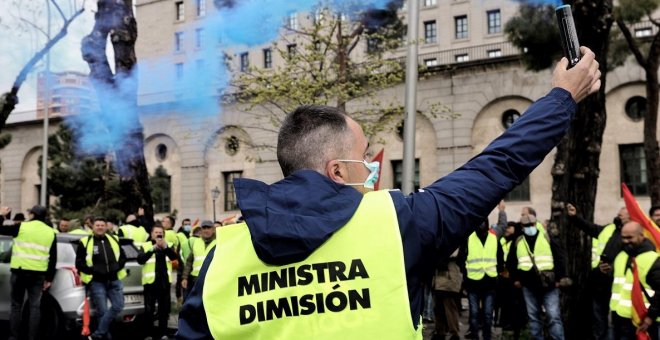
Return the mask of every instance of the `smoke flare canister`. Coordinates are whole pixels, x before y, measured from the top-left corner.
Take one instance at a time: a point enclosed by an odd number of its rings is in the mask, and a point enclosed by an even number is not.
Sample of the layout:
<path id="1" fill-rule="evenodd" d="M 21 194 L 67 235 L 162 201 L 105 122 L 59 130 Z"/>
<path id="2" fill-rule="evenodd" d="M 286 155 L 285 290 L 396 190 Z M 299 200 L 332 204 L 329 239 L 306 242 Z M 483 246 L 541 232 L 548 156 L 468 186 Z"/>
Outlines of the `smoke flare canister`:
<path id="1" fill-rule="evenodd" d="M 573 67 L 579 62 L 580 56 L 579 44 L 575 25 L 572 14 L 571 5 L 564 5 L 556 8 L 555 10 L 559 27 L 560 37 L 563 49 L 564 55 L 569 61 L 569 68 Z"/>

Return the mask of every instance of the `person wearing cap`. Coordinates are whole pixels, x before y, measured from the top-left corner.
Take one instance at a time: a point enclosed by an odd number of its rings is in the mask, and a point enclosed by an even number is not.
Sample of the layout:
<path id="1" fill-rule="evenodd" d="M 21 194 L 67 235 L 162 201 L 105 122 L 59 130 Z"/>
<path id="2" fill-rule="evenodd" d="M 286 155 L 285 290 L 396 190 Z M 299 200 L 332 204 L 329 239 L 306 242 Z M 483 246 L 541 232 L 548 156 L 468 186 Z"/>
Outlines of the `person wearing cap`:
<path id="1" fill-rule="evenodd" d="M 137 262 L 143 266 L 142 271 L 142 284 L 144 288 L 145 318 L 145 323 L 149 328 L 149 332 L 153 334 L 153 339 L 167 339 L 167 326 L 171 304 L 170 289 L 172 281 L 172 261 L 177 259 L 177 255 L 172 248 L 164 238 L 164 230 L 161 224 L 157 223 L 152 228 L 149 241 L 141 244 L 137 258 Z M 156 302 L 158 303 L 158 328 L 154 331 L 151 329 L 154 323 L 153 320 Z"/>
<path id="2" fill-rule="evenodd" d="M 55 240 L 55 230 L 46 223 L 47 209 L 42 206 L 36 205 L 28 211 L 29 221 L 12 226 L 0 226 L 0 235 L 13 236 L 12 254 L 10 263 L 11 273 L 11 301 L 10 324 L 10 339 L 18 339 L 21 322 L 24 299 L 27 292 L 29 310 L 28 339 L 37 339 L 40 320 L 40 308 L 42 295 L 50 286 L 55 274 L 55 267 L 57 260 L 57 244 Z M 5 215 L 11 210 L 6 207 L 2 207 L 0 214 Z"/>
<path id="3" fill-rule="evenodd" d="M 577 208 L 571 204 L 567 204 L 566 211 L 569 218 L 569 225 L 576 227 L 592 237 L 591 264 L 591 271 L 589 277 L 589 285 L 591 293 L 593 314 L 593 333 L 596 340 L 608 339 L 609 335 L 608 317 L 610 310 L 609 306 L 614 276 L 612 268 L 616 257 L 622 250 L 623 243 L 621 234 L 622 228 L 630 219 L 629 213 L 625 207 L 621 208 L 612 223 L 602 226 L 591 222 L 578 215 Z"/>
<path id="4" fill-rule="evenodd" d="M 216 245 L 216 228 L 211 220 L 204 220 L 201 224 L 201 237 L 193 242 L 191 247 L 192 249 L 191 253 L 186 260 L 185 267 L 182 276 L 182 288 L 185 289 L 184 298 L 185 299 L 193 287 L 198 276 L 203 263 L 208 253 Z"/>
<path id="5" fill-rule="evenodd" d="M 91 298 L 92 303 L 95 308 L 98 321 L 97 328 L 92 334 L 92 339 L 110 339 L 109 327 L 111 323 L 124 307 L 123 280 L 127 275 L 125 267 L 126 257 L 117 237 L 109 233 L 106 219 L 102 217 L 95 217 L 93 221 L 93 235 L 81 238 L 77 248 L 75 265 L 82 281 L 85 285 Z M 106 305 L 109 300 L 111 304 L 111 309 Z"/>
<path id="6" fill-rule="evenodd" d="M 336 106 L 304 105 L 285 116 L 278 134 L 277 158 L 285 179 L 272 184 L 245 178 L 233 180 L 237 202 L 246 222 L 218 228 L 217 244 L 204 261 L 196 282 L 181 311 L 177 336 L 182 339 L 284 339 L 288 338 L 311 339 L 422 339 L 421 317 L 424 301 L 424 285 L 430 280 L 437 262 L 445 259 L 461 245 L 506 194 L 527 177 L 559 142 L 569 127 L 577 102 L 600 88 L 600 72 L 593 52 L 582 46 L 583 56 L 579 64 L 567 71 L 568 61 L 564 58 L 558 63 L 553 74 L 554 89 L 530 106 L 513 125 L 479 154 L 447 176 L 412 194 L 385 190 L 373 191 L 379 172 L 379 162 L 369 162 L 369 141 L 358 123 Z"/>
<path id="7" fill-rule="evenodd" d="M 136 216 L 133 214 L 129 214 L 126 218 L 126 223 L 119 227 L 118 236 L 127 238 L 131 239 L 136 247 L 140 248 L 142 244 L 148 241 L 149 235 L 143 227 L 137 225 L 138 221 Z"/>
<path id="8" fill-rule="evenodd" d="M 545 309 L 546 319 L 550 337 L 555 340 L 564 339 L 564 333 L 559 304 L 559 287 L 566 284 L 569 280 L 565 276 L 565 254 L 554 238 L 550 238 L 544 228 L 538 226 L 535 216 L 531 214 L 522 215 L 520 222 L 523 230 L 523 235 L 519 236 L 510 249 L 510 255 L 508 259 L 507 267 L 512 270 L 510 274 L 515 287 L 522 289 L 529 320 L 529 328 L 533 339 L 543 339 L 543 321 L 542 310 Z"/>

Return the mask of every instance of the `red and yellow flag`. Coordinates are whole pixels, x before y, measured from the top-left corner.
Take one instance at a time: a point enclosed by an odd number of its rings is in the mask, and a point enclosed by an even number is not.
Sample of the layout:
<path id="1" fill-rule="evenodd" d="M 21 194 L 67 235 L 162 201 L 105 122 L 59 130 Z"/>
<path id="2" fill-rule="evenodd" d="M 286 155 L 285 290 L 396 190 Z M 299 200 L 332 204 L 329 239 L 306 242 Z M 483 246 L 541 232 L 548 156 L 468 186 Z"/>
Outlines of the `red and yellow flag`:
<path id="1" fill-rule="evenodd" d="M 656 249 L 660 249 L 660 229 L 642 210 L 632 194 L 627 187 L 625 183 L 622 183 L 622 189 L 624 201 L 631 220 L 640 223 L 643 227 L 645 236 L 653 243 Z"/>
<path id="2" fill-rule="evenodd" d="M 633 323 L 637 328 L 642 323 L 644 319 L 647 315 L 648 311 L 645 304 L 643 293 L 641 289 L 641 283 L 639 277 L 638 268 L 636 263 L 636 259 L 633 257 L 631 261 L 633 276 L 633 281 L 631 294 L 632 310 L 632 319 Z M 650 340 L 649 332 L 637 330 L 636 334 L 637 340 Z"/>

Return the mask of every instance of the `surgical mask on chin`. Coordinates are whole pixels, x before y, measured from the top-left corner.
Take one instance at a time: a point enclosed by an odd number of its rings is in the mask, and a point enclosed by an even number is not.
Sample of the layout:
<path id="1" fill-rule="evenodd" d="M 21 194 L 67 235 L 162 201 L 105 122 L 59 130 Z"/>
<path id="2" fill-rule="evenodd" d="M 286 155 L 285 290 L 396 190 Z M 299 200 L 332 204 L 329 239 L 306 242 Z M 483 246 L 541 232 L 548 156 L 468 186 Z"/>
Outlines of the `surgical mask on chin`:
<path id="1" fill-rule="evenodd" d="M 523 233 L 528 236 L 532 236 L 536 235 L 538 231 L 536 227 L 534 226 L 529 226 L 527 227 L 523 227 Z"/>
<path id="2" fill-rule="evenodd" d="M 368 189 L 374 189 L 375 184 L 378 180 L 380 164 L 378 161 L 368 162 L 365 160 L 360 161 L 356 160 L 339 160 L 337 161 L 345 162 L 362 163 L 370 172 L 366 179 L 365 179 L 364 183 L 346 183 L 346 185 L 357 186 L 361 185 Z"/>
<path id="3" fill-rule="evenodd" d="M 191 228 L 191 225 L 185 225 L 184 224 L 183 229 L 185 232 L 190 232 Z"/>

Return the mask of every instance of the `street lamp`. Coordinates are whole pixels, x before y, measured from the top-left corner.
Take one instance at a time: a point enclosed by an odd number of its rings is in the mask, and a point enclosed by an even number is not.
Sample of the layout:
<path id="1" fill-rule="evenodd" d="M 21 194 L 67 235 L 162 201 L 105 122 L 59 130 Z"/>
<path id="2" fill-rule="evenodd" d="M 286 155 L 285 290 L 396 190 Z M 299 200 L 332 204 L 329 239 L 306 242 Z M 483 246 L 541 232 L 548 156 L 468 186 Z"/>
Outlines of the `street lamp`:
<path id="1" fill-rule="evenodd" d="M 213 205 L 213 220 L 215 223 L 216 219 L 216 201 L 220 195 L 221 192 L 219 188 L 217 186 L 211 190 Z"/>

